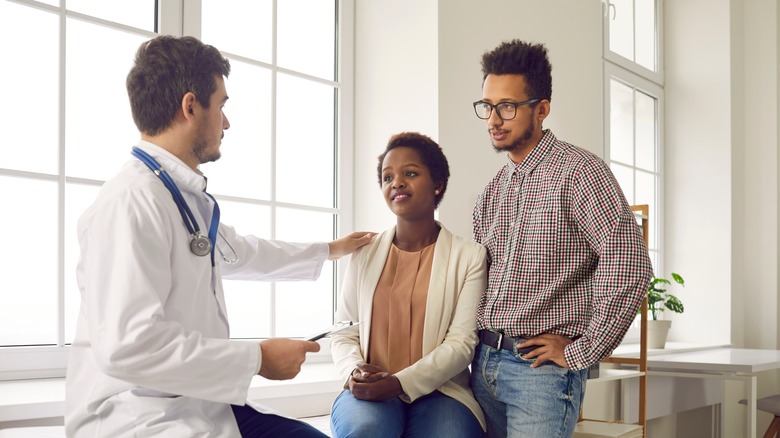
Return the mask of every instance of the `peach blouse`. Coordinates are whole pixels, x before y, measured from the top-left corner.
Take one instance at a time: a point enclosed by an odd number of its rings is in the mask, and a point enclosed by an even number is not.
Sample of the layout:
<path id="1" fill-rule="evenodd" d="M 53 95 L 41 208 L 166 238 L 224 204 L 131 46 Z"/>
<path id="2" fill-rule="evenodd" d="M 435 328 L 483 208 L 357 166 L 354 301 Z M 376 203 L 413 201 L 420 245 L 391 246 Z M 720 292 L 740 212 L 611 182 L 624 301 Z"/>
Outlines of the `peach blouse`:
<path id="1" fill-rule="evenodd" d="M 404 251 L 392 245 L 384 268 L 376 287 L 373 299 L 371 329 L 369 338 L 367 363 L 382 367 L 390 373 L 395 373 L 413 364 L 422 357 L 422 343 L 426 306 L 435 242 L 419 251 L 413 252 Z"/>

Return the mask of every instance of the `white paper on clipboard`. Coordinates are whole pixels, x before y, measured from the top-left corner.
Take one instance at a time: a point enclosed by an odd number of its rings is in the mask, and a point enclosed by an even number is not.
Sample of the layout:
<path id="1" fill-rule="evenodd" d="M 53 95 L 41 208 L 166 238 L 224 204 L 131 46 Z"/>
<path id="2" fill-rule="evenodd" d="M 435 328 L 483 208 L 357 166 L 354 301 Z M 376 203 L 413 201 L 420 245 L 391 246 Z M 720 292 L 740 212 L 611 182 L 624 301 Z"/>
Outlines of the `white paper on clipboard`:
<path id="1" fill-rule="evenodd" d="M 310 341 L 314 341 L 318 340 L 322 338 L 346 329 L 357 326 L 360 322 L 346 321 L 340 321 L 331 326 L 324 330 L 306 338 L 306 340 Z"/>

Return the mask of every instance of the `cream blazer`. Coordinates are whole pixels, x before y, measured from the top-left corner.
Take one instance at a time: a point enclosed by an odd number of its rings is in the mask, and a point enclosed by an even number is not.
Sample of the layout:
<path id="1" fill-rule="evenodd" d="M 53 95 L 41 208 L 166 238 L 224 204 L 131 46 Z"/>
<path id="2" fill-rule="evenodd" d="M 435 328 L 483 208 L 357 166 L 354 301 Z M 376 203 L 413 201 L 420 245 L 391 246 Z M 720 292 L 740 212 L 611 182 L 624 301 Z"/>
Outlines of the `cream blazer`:
<path id="1" fill-rule="evenodd" d="M 411 402 L 436 390 L 461 402 L 471 410 L 485 430 L 484 416 L 470 388 L 468 367 L 472 360 L 478 339 L 476 335 L 476 312 L 482 294 L 486 287 L 486 251 L 482 245 L 455 236 L 439 224 L 441 228 L 434 252 L 422 339 L 423 357 L 412 365 L 396 373 L 405 393 L 400 399 Z M 366 363 L 371 326 L 373 297 L 377 283 L 384 268 L 395 234 L 395 227 L 375 237 L 372 242 L 356 251 L 351 257 L 338 301 L 336 320 L 361 321 L 356 330 L 348 329 L 333 335 L 331 345 L 332 356 L 339 372 L 346 381 L 356 366 Z"/>

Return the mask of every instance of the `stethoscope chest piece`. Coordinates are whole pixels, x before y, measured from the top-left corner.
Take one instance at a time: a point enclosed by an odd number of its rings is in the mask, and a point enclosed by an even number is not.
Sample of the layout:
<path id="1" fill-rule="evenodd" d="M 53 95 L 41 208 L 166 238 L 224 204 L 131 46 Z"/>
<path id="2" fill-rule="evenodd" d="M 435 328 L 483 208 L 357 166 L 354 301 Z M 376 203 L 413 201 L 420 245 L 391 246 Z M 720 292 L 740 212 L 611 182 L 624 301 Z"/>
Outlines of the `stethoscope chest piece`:
<path id="1" fill-rule="evenodd" d="M 210 241 L 208 237 L 198 233 L 194 235 L 190 243 L 190 248 L 193 253 L 198 256 L 205 256 L 211 253 L 212 246 Z"/>
<path id="2" fill-rule="evenodd" d="M 204 192 L 214 203 L 214 210 L 208 236 L 201 233 L 196 219 L 189 208 L 180 191 L 172 179 L 156 160 L 138 147 L 133 147 L 132 154 L 140 160 L 151 170 L 157 175 L 169 191 L 181 214 L 183 222 L 192 238 L 190 242 L 190 248 L 192 253 L 202 257 L 211 254 L 218 231 L 219 219 L 219 210 L 216 201 L 213 197 Z M 214 259 L 212 253 L 212 266 L 214 266 Z"/>

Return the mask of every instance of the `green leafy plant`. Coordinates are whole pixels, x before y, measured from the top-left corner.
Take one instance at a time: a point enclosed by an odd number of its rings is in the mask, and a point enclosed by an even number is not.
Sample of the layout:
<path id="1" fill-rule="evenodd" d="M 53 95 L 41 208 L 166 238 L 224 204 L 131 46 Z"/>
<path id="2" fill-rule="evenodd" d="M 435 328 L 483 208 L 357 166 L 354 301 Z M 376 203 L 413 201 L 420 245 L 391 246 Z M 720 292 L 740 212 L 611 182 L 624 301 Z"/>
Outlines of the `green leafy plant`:
<path id="1" fill-rule="evenodd" d="M 666 291 L 668 287 L 672 285 L 671 281 L 667 279 L 654 276 L 648 287 L 648 308 L 653 320 L 657 320 L 661 312 L 667 309 L 676 313 L 684 313 L 684 307 L 681 301 L 674 295 Z M 685 283 L 683 277 L 676 273 L 670 273 L 673 281 L 684 287 Z"/>

